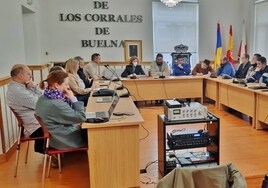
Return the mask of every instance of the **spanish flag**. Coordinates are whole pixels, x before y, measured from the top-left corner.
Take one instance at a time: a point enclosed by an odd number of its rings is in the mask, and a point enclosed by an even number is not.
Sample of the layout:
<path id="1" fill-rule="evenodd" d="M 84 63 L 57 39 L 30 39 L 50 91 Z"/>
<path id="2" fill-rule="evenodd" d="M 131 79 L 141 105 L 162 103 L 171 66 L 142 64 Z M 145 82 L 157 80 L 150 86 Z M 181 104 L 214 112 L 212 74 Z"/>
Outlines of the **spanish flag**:
<path id="1" fill-rule="evenodd" d="M 226 56 L 229 61 L 233 64 L 234 64 L 233 53 L 233 38 L 232 29 L 232 25 L 230 25 L 229 33 L 228 42 L 228 47 Z"/>
<path id="2" fill-rule="evenodd" d="M 215 62 L 215 69 L 219 67 L 220 66 L 220 62 L 222 55 L 222 45 L 221 36 L 220 27 L 220 23 L 217 23 L 217 40 L 216 47 Z"/>

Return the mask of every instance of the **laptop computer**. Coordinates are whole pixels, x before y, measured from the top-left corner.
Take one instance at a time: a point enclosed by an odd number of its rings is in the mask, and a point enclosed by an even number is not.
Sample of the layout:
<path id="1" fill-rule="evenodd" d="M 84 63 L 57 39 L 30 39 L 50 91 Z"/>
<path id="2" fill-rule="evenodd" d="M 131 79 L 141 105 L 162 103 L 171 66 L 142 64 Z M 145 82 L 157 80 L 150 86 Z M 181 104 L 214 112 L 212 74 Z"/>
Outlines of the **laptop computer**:
<path id="1" fill-rule="evenodd" d="M 114 97 L 116 94 L 116 93 L 115 91 L 113 96 L 96 97 L 96 102 L 99 103 L 107 103 L 112 102 Z"/>
<path id="2" fill-rule="evenodd" d="M 105 97 L 97 97 L 96 100 L 97 103 L 107 103 L 112 102 L 113 98 L 112 96 L 109 96 Z"/>
<path id="3" fill-rule="evenodd" d="M 95 122 L 97 120 L 103 120 L 100 122 L 104 122 L 109 121 L 109 119 L 113 112 L 119 100 L 120 99 L 118 95 L 115 95 L 112 103 L 108 111 L 96 112 L 86 112 L 86 118 L 87 118 L 86 122 Z"/>

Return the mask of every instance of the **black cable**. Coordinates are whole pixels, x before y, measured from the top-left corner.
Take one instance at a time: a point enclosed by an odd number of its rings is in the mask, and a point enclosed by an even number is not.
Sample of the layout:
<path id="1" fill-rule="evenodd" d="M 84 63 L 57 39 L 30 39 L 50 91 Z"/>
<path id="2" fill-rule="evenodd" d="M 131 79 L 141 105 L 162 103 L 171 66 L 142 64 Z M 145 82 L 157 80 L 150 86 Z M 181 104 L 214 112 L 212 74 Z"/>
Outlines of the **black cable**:
<path id="1" fill-rule="evenodd" d="M 134 85 L 135 83 L 137 94 L 138 92 L 138 97 L 142 99 L 142 101 L 145 101 L 140 95 L 138 87 L 136 81 L 134 79 Z"/>
<path id="2" fill-rule="evenodd" d="M 143 128 L 147 133 L 148 134 L 144 137 L 139 139 L 139 140 L 143 140 L 147 138 L 149 135 L 149 131 L 145 128 L 143 124 L 141 122 L 141 125 Z"/>
<path id="3" fill-rule="evenodd" d="M 149 181 L 142 181 L 142 179 L 139 181 L 143 184 L 147 184 L 146 185 L 150 184 L 154 184 L 155 187 L 156 183 L 157 182 L 152 181 L 150 177 L 146 176 L 144 176 L 140 178 L 145 178 Z"/>
<path id="4" fill-rule="evenodd" d="M 166 88 L 164 81 L 164 78 L 162 81 L 162 85 L 163 84 L 166 97 L 168 99 Z"/>
<path id="5" fill-rule="evenodd" d="M 151 165 L 155 163 L 158 163 L 158 160 L 153 161 L 149 162 L 148 162 L 145 167 L 144 169 L 147 170 L 147 168 Z"/>

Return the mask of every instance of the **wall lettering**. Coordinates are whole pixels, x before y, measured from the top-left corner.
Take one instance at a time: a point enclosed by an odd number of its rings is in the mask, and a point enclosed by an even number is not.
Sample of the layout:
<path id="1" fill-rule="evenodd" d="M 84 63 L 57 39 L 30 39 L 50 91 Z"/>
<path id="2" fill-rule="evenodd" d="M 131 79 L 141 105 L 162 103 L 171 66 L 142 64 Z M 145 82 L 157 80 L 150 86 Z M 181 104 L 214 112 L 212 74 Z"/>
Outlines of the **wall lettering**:
<path id="1" fill-rule="evenodd" d="M 79 22 L 83 21 L 90 22 L 97 22 L 104 23 L 102 22 L 115 23 L 142 23 L 143 19 L 142 15 L 123 15 L 107 14 L 103 14 L 89 13 L 82 15 L 79 13 L 60 13 L 59 16 L 59 20 L 62 22 Z M 87 47 L 92 48 L 106 48 L 121 47 L 125 46 L 123 40 L 81 40 L 81 47 L 83 48 Z M 111 34 L 109 30 L 111 29 L 108 27 L 96 27 L 92 29 L 96 32 L 94 32 L 96 36 L 102 36 L 100 35 L 106 36 Z M 96 9 L 108 10 L 109 9 L 108 2 L 106 1 L 93 1 L 93 8 Z"/>

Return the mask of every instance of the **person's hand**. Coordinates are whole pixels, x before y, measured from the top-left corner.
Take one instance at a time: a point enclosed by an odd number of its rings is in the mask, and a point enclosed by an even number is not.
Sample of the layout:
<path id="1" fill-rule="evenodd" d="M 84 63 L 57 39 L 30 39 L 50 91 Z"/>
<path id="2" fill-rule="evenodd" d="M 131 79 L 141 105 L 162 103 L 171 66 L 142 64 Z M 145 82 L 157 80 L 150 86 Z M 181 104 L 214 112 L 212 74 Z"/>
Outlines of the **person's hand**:
<path id="1" fill-rule="evenodd" d="M 86 88 L 86 90 L 88 93 L 92 91 L 93 90 L 92 86 L 91 88 Z"/>
<path id="2" fill-rule="evenodd" d="M 178 67 L 182 69 L 183 69 L 183 66 L 180 64 L 178 64 Z"/>
<path id="3" fill-rule="evenodd" d="M 32 89 L 32 88 L 36 87 L 36 84 L 31 80 L 25 83 L 25 84 L 28 89 Z"/>
<path id="4" fill-rule="evenodd" d="M 70 99 L 75 97 L 73 93 L 70 89 L 65 89 L 63 92 L 65 97 L 69 98 Z"/>
<path id="5" fill-rule="evenodd" d="M 130 74 L 129 76 L 128 74 L 128 77 L 132 77 L 133 75 L 134 74 Z"/>
<path id="6" fill-rule="evenodd" d="M 199 76 L 203 76 L 203 73 L 198 73 L 195 75 Z"/>
<path id="7" fill-rule="evenodd" d="M 257 67 L 256 67 L 255 71 L 260 71 L 261 68 Z"/>
<path id="8" fill-rule="evenodd" d="M 137 74 L 135 73 L 133 73 L 133 76 L 137 76 Z"/>

